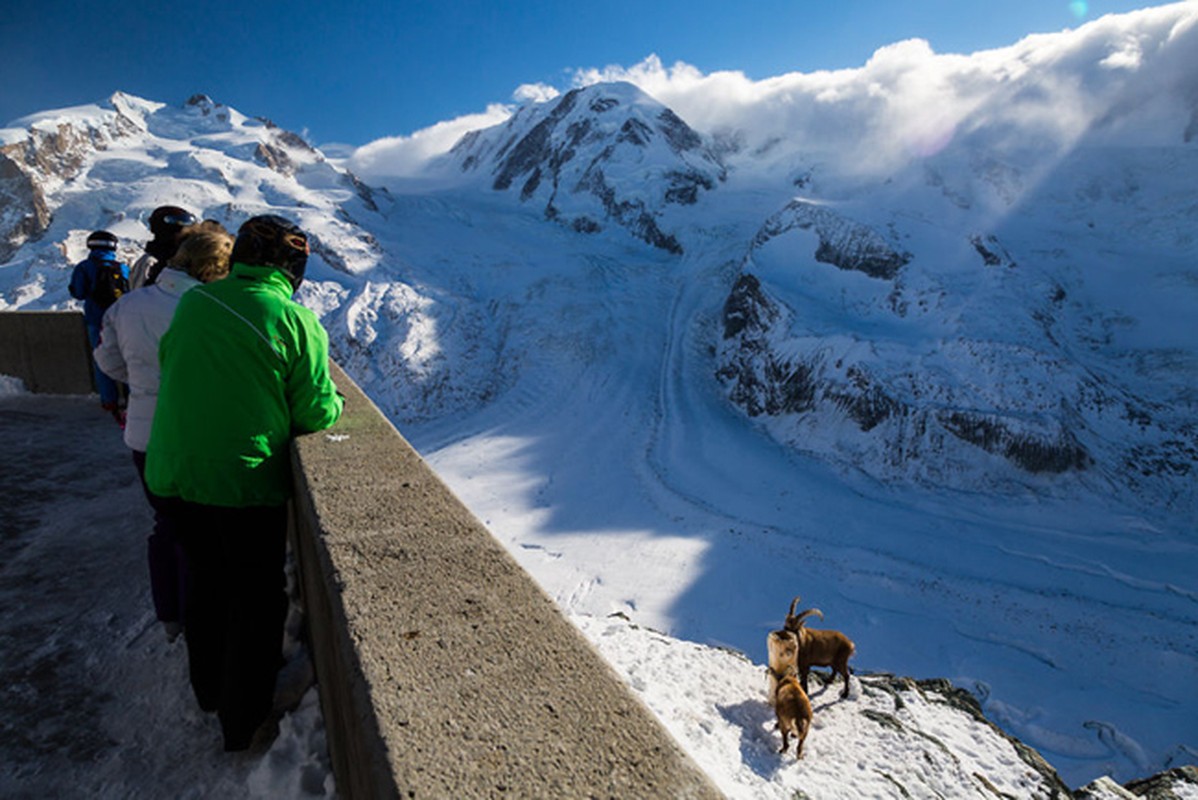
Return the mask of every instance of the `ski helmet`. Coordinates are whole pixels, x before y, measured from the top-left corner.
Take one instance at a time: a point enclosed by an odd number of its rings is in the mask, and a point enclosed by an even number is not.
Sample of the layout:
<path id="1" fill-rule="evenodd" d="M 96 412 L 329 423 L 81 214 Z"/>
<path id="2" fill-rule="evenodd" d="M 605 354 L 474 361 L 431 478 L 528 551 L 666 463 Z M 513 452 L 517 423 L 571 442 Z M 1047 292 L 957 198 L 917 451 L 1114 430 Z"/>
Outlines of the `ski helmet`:
<path id="1" fill-rule="evenodd" d="M 294 291 L 298 289 L 303 279 L 310 250 L 307 237 L 297 225 L 278 215 L 269 214 L 254 217 L 246 221 L 239 229 L 230 259 L 234 263 L 241 263 L 252 266 L 270 266 L 281 270 L 289 277 Z"/>
<path id="2" fill-rule="evenodd" d="M 115 235 L 108 231 L 104 230 L 93 231 L 89 236 L 86 243 L 88 248 L 92 250 L 99 250 L 114 251 L 117 249 L 118 239 Z"/>
<path id="3" fill-rule="evenodd" d="M 197 218 L 192 214 L 177 206 L 160 206 L 153 211 L 148 222 L 151 233 L 157 238 L 175 235 L 181 228 L 197 223 Z"/>

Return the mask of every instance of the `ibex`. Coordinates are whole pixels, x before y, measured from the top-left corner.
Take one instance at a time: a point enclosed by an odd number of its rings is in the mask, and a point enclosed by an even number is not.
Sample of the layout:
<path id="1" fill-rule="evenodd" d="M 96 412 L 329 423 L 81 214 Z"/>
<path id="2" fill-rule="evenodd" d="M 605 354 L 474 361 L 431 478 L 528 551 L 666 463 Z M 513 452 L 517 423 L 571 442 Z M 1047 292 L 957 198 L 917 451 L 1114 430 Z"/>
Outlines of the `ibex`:
<path id="1" fill-rule="evenodd" d="M 798 637 L 789 630 L 776 630 L 767 635 L 768 669 L 768 688 L 767 692 L 772 702 L 777 692 L 779 682 L 785 678 L 798 676 L 797 660 L 798 646 Z"/>
<path id="2" fill-rule="evenodd" d="M 802 758 L 803 746 L 813 720 L 813 711 L 806 693 L 796 677 L 796 659 L 798 647 L 798 637 L 789 630 L 772 631 L 767 638 L 767 644 L 769 660 L 769 693 L 777 718 L 777 727 L 782 736 L 782 746 L 778 752 L 785 753 L 789 745 L 789 736 L 793 734 L 798 740 L 795 758 Z"/>
<path id="3" fill-rule="evenodd" d="M 855 651 L 855 644 L 841 632 L 833 630 L 812 630 L 805 627 L 806 618 L 813 616 L 824 617 L 818 608 L 807 609 L 795 616 L 795 608 L 801 598 L 797 595 L 792 602 L 784 624 L 784 629 L 795 634 L 798 642 L 797 659 L 797 668 L 803 690 L 807 692 L 809 671 L 812 666 L 827 666 L 833 669 L 832 681 L 837 673 L 843 675 L 845 683 L 841 698 L 848 697 L 850 686 L 848 661 Z"/>

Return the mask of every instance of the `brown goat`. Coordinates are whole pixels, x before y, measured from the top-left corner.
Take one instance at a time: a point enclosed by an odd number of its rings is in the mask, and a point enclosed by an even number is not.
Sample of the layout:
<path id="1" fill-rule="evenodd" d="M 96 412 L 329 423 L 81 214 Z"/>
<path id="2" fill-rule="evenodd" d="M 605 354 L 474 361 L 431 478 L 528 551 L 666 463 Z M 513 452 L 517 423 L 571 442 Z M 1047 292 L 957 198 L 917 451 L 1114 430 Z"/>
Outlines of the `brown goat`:
<path id="1" fill-rule="evenodd" d="M 792 631 L 778 630 L 770 633 L 767 638 L 769 687 L 769 696 L 777 718 L 777 729 L 782 733 L 782 746 L 779 752 L 784 753 L 789 748 L 789 735 L 797 736 L 796 758 L 802 758 L 803 746 L 813 720 L 813 712 L 808 698 L 797 678 L 797 658 L 798 638 Z"/>
<path id="2" fill-rule="evenodd" d="M 802 758 L 804 743 L 812 724 L 813 712 L 809 699 L 796 678 L 791 674 L 779 680 L 774 698 L 774 704 L 778 728 L 782 736 L 782 745 L 778 753 L 785 753 L 789 745 L 789 734 L 797 736 L 796 758 Z"/>
<path id="3" fill-rule="evenodd" d="M 786 677 L 798 677 L 797 664 L 798 638 L 793 632 L 785 630 L 776 630 L 767 635 L 768 668 L 767 666 L 768 681 L 767 693 L 772 703 L 776 695 L 779 682 Z"/>
<path id="4" fill-rule="evenodd" d="M 797 666 L 803 691 L 807 691 L 809 670 L 813 666 L 827 666 L 833 669 L 832 681 L 838 673 L 844 676 L 845 685 L 840 698 L 848 697 L 850 686 L 848 661 L 855 651 L 855 644 L 841 632 L 833 630 L 812 630 L 805 627 L 806 618 L 813 616 L 824 617 L 818 608 L 807 609 L 796 616 L 794 612 L 800 597 L 796 596 L 792 602 L 784 624 L 784 629 L 793 632 L 798 640 Z"/>

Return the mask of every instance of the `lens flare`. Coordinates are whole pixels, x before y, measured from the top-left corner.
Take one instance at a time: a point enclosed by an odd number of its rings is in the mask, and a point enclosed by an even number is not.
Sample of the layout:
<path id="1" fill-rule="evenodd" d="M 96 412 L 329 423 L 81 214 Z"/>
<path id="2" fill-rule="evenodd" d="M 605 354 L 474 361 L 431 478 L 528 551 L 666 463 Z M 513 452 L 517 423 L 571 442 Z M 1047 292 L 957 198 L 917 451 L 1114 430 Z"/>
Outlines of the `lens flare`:
<path id="1" fill-rule="evenodd" d="M 1084 19 L 1088 14 L 1088 2 L 1085 0 L 1074 0 L 1069 3 L 1069 8 L 1073 15 L 1078 19 Z"/>

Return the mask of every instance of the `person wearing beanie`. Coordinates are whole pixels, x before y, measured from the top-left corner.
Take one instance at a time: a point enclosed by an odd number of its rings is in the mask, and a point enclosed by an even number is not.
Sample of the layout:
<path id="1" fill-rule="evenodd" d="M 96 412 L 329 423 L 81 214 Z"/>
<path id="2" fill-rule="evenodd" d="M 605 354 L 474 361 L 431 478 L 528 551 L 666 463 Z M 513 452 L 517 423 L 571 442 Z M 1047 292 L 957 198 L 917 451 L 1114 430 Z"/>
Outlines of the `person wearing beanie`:
<path id="1" fill-rule="evenodd" d="M 176 252 L 185 230 L 199 221 L 194 215 L 179 206 L 167 205 L 156 208 L 151 214 L 148 223 L 153 238 L 145 245 L 146 253 L 135 262 L 130 272 L 130 290 L 152 284 L 163 267 Z"/>
<path id="2" fill-rule="evenodd" d="M 188 571 L 185 630 L 191 687 L 201 708 L 218 713 L 227 752 L 257 747 L 277 729 L 271 702 L 282 653 L 283 626 L 287 604 L 284 577 L 287 507 L 292 485 L 289 446 L 294 435 L 326 429 L 339 419 L 343 401 L 329 375 L 328 336 L 313 312 L 290 299 L 304 278 L 309 249 L 307 237 L 293 222 L 275 215 L 252 217 L 240 227 L 232 251 L 229 277 L 193 288 L 183 295 L 158 350 L 162 377 L 147 450 L 145 477 L 151 492 L 168 501 L 185 552 Z"/>
<path id="3" fill-rule="evenodd" d="M 99 368 L 114 379 L 128 384 L 129 392 L 124 440 L 129 448 L 148 500 L 154 511 L 154 528 L 147 541 L 151 594 L 158 620 L 163 623 L 168 640 L 173 642 L 182 630 L 184 623 L 185 559 L 166 504 L 150 492 L 145 480 L 145 459 L 159 388 L 158 343 L 169 326 L 180 297 L 191 287 L 221 279 L 228 273 L 233 237 L 222 228 L 191 233 L 184 241 L 154 284 L 124 296 L 104 313 L 101 342 L 93 353 Z"/>
<path id="4" fill-rule="evenodd" d="M 124 293 L 128 291 L 128 267 L 117 258 L 118 237 L 106 230 L 97 230 L 87 237 L 88 257 L 74 266 L 68 289 L 72 297 L 83 301 L 84 320 L 90 346 L 93 350 L 100 343 L 103 314 Z M 121 408 L 121 387 L 93 362 L 94 381 L 103 408 L 113 414 L 117 421 L 123 423 L 123 414 Z"/>

